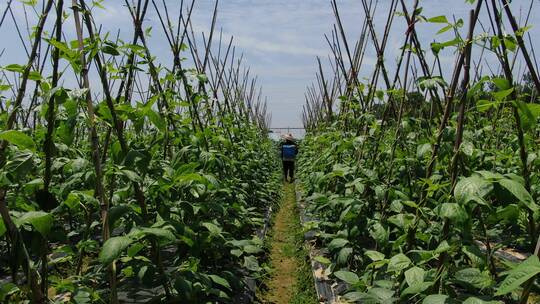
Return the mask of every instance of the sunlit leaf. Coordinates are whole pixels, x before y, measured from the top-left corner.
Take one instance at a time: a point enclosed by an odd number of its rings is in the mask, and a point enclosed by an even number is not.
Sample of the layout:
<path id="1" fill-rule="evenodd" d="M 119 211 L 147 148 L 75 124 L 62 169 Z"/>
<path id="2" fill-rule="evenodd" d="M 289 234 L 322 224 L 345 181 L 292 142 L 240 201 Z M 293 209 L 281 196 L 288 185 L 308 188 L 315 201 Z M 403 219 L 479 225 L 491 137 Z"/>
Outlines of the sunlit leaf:
<path id="1" fill-rule="evenodd" d="M 334 275 L 341 280 L 349 284 L 353 285 L 359 282 L 360 279 L 359 279 L 358 275 L 352 272 L 348 271 L 336 271 L 338 272 L 334 272 Z"/>
<path id="2" fill-rule="evenodd" d="M 103 264 L 107 265 L 111 263 L 115 260 L 119 258 L 122 253 L 133 241 L 130 237 L 124 236 L 119 236 L 117 237 L 113 237 L 106 241 L 103 246 L 99 254 L 99 261 Z"/>
<path id="3" fill-rule="evenodd" d="M 12 144 L 17 146 L 20 148 L 24 149 L 28 149 L 35 152 L 36 146 L 32 138 L 24 133 L 20 131 L 16 130 L 9 130 L 7 131 L 0 132 L 0 140 L 5 140 Z"/>
<path id="4" fill-rule="evenodd" d="M 497 289 L 496 296 L 503 295 L 511 292 L 515 290 L 528 280 L 533 277 L 540 273 L 540 261 L 537 255 L 532 255 L 526 260 L 522 262 L 515 268 L 511 269 L 505 279 Z"/>

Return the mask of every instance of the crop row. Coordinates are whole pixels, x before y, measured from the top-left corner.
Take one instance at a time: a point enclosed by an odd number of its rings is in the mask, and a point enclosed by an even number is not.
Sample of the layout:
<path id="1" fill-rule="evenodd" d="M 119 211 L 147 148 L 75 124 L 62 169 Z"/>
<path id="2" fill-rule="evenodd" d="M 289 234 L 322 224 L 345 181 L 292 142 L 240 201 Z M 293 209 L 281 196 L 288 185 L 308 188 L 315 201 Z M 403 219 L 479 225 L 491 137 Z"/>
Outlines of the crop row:
<path id="1" fill-rule="evenodd" d="M 375 9 L 364 0 L 365 20 L 361 40 L 352 51 L 345 42 L 337 4 L 333 2 L 338 23 L 329 43 L 334 54 L 330 64 L 336 69 L 325 71 L 321 66 L 317 84 L 309 90 L 303 119 L 310 133 L 303 142 L 300 164 L 302 185 L 309 211 L 318 221 L 308 224 L 318 229 L 318 241 L 329 253 L 316 259 L 329 267 L 328 274 L 347 284 L 349 288 L 343 296 L 346 300 L 363 303 L 524 303 L 537 301 L 540 262 L 538 258 L 540 161 L 537 148 L 539 104 L 536 66 L 527 64 L 533 56 L 524 42 L 528 26 L 518 26 L 507 1 L 478 1 L 470 1 L 471 11 L 468 19 L 451 21 L 445 16 L 425 17 L 417 0 L 412 8 L 403 1 L 391 1 L 385 32 L 378 37 L 372 20 Z M 396 68 L 383 59 L 393 24 L 404 20 L 408 27 Z M 419 38 L 418 29 L 422 26 L 439 26 L 438 37 L 449 37 L 448 41 L 431 43 L 431 49 L 422 49 L 425 37 Z M 379 61 L 368 78 L 357 76 L 365 68 L 361 63 L 368 46 L 375 46 Z M 442 68 L 439 55 L 451 50 L 455 57 L 452 74 Z M 482 62 L 494 53 L 496 61 L 488 61 L 493 72 L 498 64 L 501 74 L 482 75 Z M 512 61 L 522 62 L 527 68 L 526 77 L 517 78 Z M 491 21 L 491 28 L 477 29 L 485 18 Z"/>

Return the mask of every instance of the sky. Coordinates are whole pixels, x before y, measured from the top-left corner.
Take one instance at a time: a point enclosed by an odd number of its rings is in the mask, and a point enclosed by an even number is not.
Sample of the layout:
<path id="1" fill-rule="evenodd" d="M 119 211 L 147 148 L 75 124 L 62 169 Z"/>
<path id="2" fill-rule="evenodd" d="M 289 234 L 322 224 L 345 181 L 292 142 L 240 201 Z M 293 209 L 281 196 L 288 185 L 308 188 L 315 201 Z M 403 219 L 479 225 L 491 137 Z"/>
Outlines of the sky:
<path id="1" fill-rule="evenodd" d="M 264 94 L 268 99 L 268 109 L 272 114 L 272 126 L 281 128 L 302 126 L 301 115 L 306 89 L 314 80 L 318 68 L 316 60 L 317 55 L 326 63 L 330 50 L 323 34 L 329 34 L 335 21 L 329 0 L 222 0 L 219 2 L 217 28 L 224 32 L 224 41 L 228 41 L 228 37 L 234 36 L 234 44 L 239 52 L 244 53 L 245 63 L 249 65 L 253 74 L 257 75 Z M 104 31 L 115 33 L 119 28 L 126 41 L 132 34 L 131 17 L 121 0 L 104 0 L 103 4 L 107 10 L 96 9 L 94 15 L 97 23 L 102 24 Z M 474 7 L 463 0 L 424 0 L 419 3 L 423 8 L 422 15 L 429 17 L 446 15 L 449 20 L 463 18 L 467 26 L 468 11 Z M 12 63 L 23 63 L 26 59 L 10 15 L 0 30 L 0 50 L 5 52 L 0 58 L 0 66 Z M 338 0 L 338 5 L 347 37 L 352 46 L 359 37 L 364 15 L 360 0 Z M 195 31 L 200 33 L 209 31 L 215 0 L 197 0 L 192 21 Z M 154 27 L 150 43 L 152 53 L 158 57 L 169 58 L 168 51 L 155 11 L 151 9 L 145 21 L 145 25 Z M 402 17 L 397 17 L 390 37 L 386 60 L 390 72 L 403 43 L 406 26 Z M 435 41 L 449 41 L 449 33 L 435 35 L 442 25 L 423 23 L 417 27 L 424 47 Z M 374 20 L 380 36 L 383 29 L 390 0 L 379 0 L 379 4 Z M 361 72 L 361 76 L 368 76 L 376 60 L 375 51 L 369 47 Z M 512 6 L 515 15 L 519 17 L 530 4 L 530 0 L 514 0 Z M 441 54 L 441 59 L 445 68 L 450 72 L 456 54 L 450 50 Z M 24 24 L 24 14 L 20 0 L 15 0 L 14 8 L 15 18 Z M 530 23 L 538 24 L 540 20 L 540 5 L 535 3 Z M 171 9 L 181 0 L 166 0 Z M 4 11 L 7 0 L 0 0 L 0 12 Z M 535 38 L 540 32 L 535 26 L 530 31 Z M 29 22 L 33 21 L 32 13 L 28 12 Z M 482 28 L 477 28 L 476 34 L 482 33 Z M 405 0 L 412 7 L 413 0 Z M 489 25 L 486 19 L 482 19 L 485 26 Z M 463 36 L 466 29 L 464 25 Z"/>

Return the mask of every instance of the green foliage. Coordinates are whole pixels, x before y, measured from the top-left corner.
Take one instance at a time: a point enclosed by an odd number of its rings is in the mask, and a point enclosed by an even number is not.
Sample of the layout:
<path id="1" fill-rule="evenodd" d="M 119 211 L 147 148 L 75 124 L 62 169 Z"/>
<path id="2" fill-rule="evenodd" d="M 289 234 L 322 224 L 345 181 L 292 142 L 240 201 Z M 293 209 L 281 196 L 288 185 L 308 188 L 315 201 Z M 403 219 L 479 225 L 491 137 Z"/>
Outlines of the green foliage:
<path id="1" fill-rule="evenodd" d="M 123 250 L 127 249 L 127 247 L 134 241 L 130 237 L 124 236 L 117 237 L 113 237 L 105 242 L 101 251 L 99 255 L 99 261 L 103 264 L 109 264 L 118 258 L 119 258 Z"/>
<path id="2" fill-rule="evenodd" d="M 505 279 L 501 284 L 497 291 L 496 295 L 503 295 L 511 292 L 515 290 L 520 287 L 520 285 L 524 283 L 531 278 L 540 273 L 540 262 L 537 256 L 532 256 L 528 258 L 528 259 L 521 263 L 515 268 L 509 271 Z"/>
<path id="3" fill-rule="evenodd" d="M 334 275 L 341 280 L 351 285 L 353 285 L 359 282 L 360 280 L 358 276 L 355 273 L 347 271 L 337 271 L 333 273 L 335 274 Z"/>
<path id="4" fill-rule="evenodd" d="M 10 130 L 6 131 L 0 132 L 0 140 L 4 140 L 9 142 L 14 145 L 22 149 L 28 149 L 34 151 L 36 147 L 34 142 L 32 138 L 24 133 L 20 131 L 14 130 Z"/>
<path id="5" fill-rule="evenodd" d="M 222 96 L 245 93 L 240 84 L 213 93 L 214 78 L 175 61 L 175 67 L 160 66 L 140 38 L 133 44 L 113 39 L 96 28 L 92 39 L 85 27 L 82 52 L 77 41 L 58 41 L 45 32 L 41 40 L 43 56 L 59 53 L 59 84 L 52 84 L 51 58 L 43 58 L 43 75 L 31 69 L 27 79 L 36 82 L 35 89 L 25 91 L 25 100 L 19 108 L 14 107 L 11 85 L 0 83 L 3 112 L 0 116 L 0 126 L 6 129 L 8 117 L 15 112 L 17 130 L 0 129 L 0 140 L 3 146 L 0 175 L 1 198 L 20 233 L 16 244 L 0 219 L 0 272 L 27 275 L 27 266 L 40 273 L 39 282 L 49 290 L 51 301 L 78 303 L 106 303 L 110 301 L 110 264 L 115 261 L 119 294 L 131 294 L 132 289 L 150 291 L 154 302 L 209 303 L 231 302 L 234 297 L 246 290 L 245 277 L 260 278 L 264 275 L 266 249 L 255 233 L 263 226 L 267 210 L 279 199 L 279 183 L 277 144 L 268 137 L 266 114 L 255 100 L 223 100 Z M 3 284 L 0 290 L 0 302 L 24 302 L 32 298 L 25 279 L 22 284 Z M 28 66 L 20 64 L 7 64 L 1 68 L 4 73 L 21 78 Z M 85 68 L 92 76 L 90 88 L 80 88 L 78 82 L 66 81 L 67 77 L 81 80 Z M 89 1 L 90 7 L 79 11 L 92 15 L 94 9 L 106 9 L 104 0 Z M 54 26 L 54 4 L 45 27 Z M 180 57 L 189 53 L 188 46 L 182 43 Z M 152 28 L 143 25 L 143 34 L 147 39 Z M 101 162 L 99 177 L 95 162 L 96 156 Z M 24 1 L 34 7 L 38 1 Z M 90 106 L 96 121 L 90 120 Z M 106 89 L 110 90 L 111 100 L 107 100 Z M 82 66 L 81 55 L 88 65 Z M 222 79 L 233 77 L 224 73 Z M 61 15 L 65 20 L 73 15 Z M 95 152 L 94 139 L 99 147 Z M 99 59 L 102 70 L 97 69 Z"/>
<path id="6" fill-rule="evenodd" d="M 331 125 L 322 124 L 302 142 L 300 163 L 302 183 L 305 189 L 307 209 L 313 218 L 317 218 L 318 240 L 330 253 L 325 264 L 334 267 L 334 276 L 349 287 L 344 296 L 348 300 L 372 303 L 500 303 L 509 301 L 527 281 L 536 277 L 537 258 L 533 257 L 516 267 L 494 255 L 493 251 L 506 247 L 530 249 L 529 231 L 527 225 L 528 217 L 534 221 L 538 219 L 539 174 L 530 170 L 531 190 L 527 190 L 522 171 L 516 132 L 510 132 L 515 126 L 511 97 L 520 93 L 503 78 L 481 78 L 467 94 L 469 111 L 462 143 L 457 152 L 459 170 L 453 187 L 449 165 L 454 157 L 455 123 L 451 122 L 442 132 L 432 175 L 426 178 L 426 168 L 431 161 L 438 124 L 431 124 L 425 113 L 415 108 L 428 106 L 423 99 L 418 105 L 405 105 L 403 121 L 399 124 L 391 121 L 383 128 L 367 119 L 367 114 L 357 117 L 344 117 L 349 125 L 345 129 L 340 120 Z M 425 88 L 436 89 L 446 86 L 431 79 L 420 78 L 416 81 Z M 532 149 L 529 163 L 530 169 L 538 167 L 536 152 Z M 525 132 L 538 131 L 538 124 L 529 124 Z M 527 147 L 533 147 L 535 139 L 527 135 Z M 490 254 L 479 242 L 490 241 Z M 498 121 L 490 121 L 494 111 L 500 111 Z M 518 107 L 521 118 L 529 115 Z M 533 114 L 528 121 L 537 121 Z M 346 248 L 346 259 L 341 255 Z M 484 91 L 490 85 L 491 91 Z"/>

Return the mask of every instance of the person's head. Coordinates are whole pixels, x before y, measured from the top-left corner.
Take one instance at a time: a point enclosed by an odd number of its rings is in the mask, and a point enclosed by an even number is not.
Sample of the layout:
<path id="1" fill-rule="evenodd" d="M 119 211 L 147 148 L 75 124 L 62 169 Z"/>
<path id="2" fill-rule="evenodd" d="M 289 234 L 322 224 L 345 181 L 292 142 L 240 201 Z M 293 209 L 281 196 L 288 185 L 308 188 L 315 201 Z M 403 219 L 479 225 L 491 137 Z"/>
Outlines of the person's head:
<path id="1" fill-rule="evenodd" d="M 292 134 L 290 133 L 287 134 L 283 136 L 285 137 L 283 137 L 285 142 L 288 143 L 292 143 L 294 142 L 294 138 Z"/>

